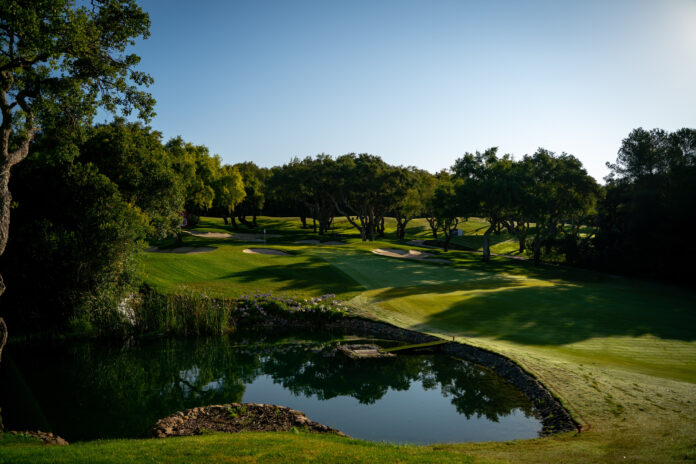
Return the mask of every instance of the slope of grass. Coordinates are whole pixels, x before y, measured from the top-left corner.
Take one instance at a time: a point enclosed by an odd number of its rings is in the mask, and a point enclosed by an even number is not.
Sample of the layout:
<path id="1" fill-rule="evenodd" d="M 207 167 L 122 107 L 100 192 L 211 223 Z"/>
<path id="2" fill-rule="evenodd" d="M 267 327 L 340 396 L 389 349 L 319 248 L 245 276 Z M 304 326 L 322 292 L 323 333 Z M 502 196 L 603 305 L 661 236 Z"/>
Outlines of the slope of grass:
<path id="1" fill-rule="evenodd" d="M 427 251 L 450 260 L 452 264 L 438 264 L 384 257 L 371 253 L 371 248 L 416 248 L 393 239 L 393 221 L 387 221 L 387 239 L 373 243 L 362 243 L 356 232 L 337 219 L 334 234 L 321 240 L 340 239 L 346 246 L 299 246 L 293 241 L 318 237 L 301 228 L 297 219 L 260 218 L 260 227 L 284 236 L 268 240 L 267 246 L 287 250 L 292 256 L 246 255 L 240 250 L 264 245 L 186 236 L 185 245 L 215 245 L 216 251 L 198 255 L 145 254 L 141 261 L 143 276 L 151 284 L 167 291 L 196 290 L 231 296 L 257 289 L 288 292 L 300 296 L 334 293 L 349 300 L 355 311 L 399 325 L 494 350 L 516 360 L 549 387 L 585 427 L 584 433 L 508 443 L 488 443 L 416 448 L 423 462 L 446 462 L 435 450 L 509 462 L 661 462 L 696 460 L 696 294 L 688 289 L 555 266 L 535 267 L 529 262 L 498 257 L 484 264 L 476 253 Z M 217 220 L 207 218 L 201 225 L 203 230 L 216 231 L 232 230 Z M 305 456 L 304 443 L 296 443 L 286 450 L 292 457 Z M 332 437 L 321 446 L 343 450 L 347 443 Z M 415 220 L 407 238 L 427 238 Z M 259 450 L 249 455 L 249 460 L 274 460 Z M 291 435 L 268 435 L 268 440 L 294 440 Z M 387 453 L 374 462 L 394 460 Z"/>

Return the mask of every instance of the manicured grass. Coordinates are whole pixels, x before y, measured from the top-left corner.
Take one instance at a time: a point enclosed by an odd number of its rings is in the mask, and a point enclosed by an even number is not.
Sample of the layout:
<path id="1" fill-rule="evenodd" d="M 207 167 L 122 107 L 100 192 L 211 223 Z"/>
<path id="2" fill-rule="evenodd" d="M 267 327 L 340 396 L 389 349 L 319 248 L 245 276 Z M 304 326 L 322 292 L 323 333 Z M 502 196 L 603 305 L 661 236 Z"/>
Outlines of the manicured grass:
<path id="1" fill-rule="evenodd" d="M 469 252 L 426 250 L 453 263 L 448 265 L 384 257 L 371 253 L 371 248 L 418 248 L 395 240 L 392 221 L 387 222 L 387 238 L 375 243 L 362 243 L 356 232 L 337 219 L 335 234 L 321 240 L 338 239 L 348 244 L 343 246 L 297 246 L 293 241 L 318 237 L 300 228 L 298 219 L 260 218 L 259 226 L 284 237 L 269 240 L 267 246 L 288 251 L 292 256 L 246 255 L 240 250 L 264 245 L 186 236 L 184 245 L 218 246 L 214 252 L 199 255 L 145 254 L 141 260 L 142 273 L 147 282 L 165 291 L 193 290 L 231 296 L 257 289 L 309 296 L 331 293 L 348 300 L 355 312 L 403 326 L 497 351 L 517 361 L 547 385 L 564 403 L 586 430 L 582 433 L 507 443 L 488 443 L 399 448 L 409 452 L 399 458 L 404 462 L 417 455 L 421 462 L 461 461 L 464 455 L 510 462 L 660 462 L 696 460 L 696 293 L 688 289 L 556 266 L 535 267 L 529 262 L 495 256 L 490 263 L 482 263 L 478 254 Z M 288 462 L 305 460 L 310 449 L 323 448 L 329 462 L 340 462 L 346 449 L 358 453 L 363 445 L 370 453 L 382 448 L 341 439 L 269 434 L 257 440 L 282 447 L 288 454 L 281 458 L 248 444 L 254 436 L 190 438 L 197 448 L 208 440 L 249 445 L 248 461 Z M 394 462 L 396 455 L 384 454 L 372 459 L 353 454 L 345 461 Z M 115 446 L 122 442 L 138 448 L 159 447 L 140 440 L 79 446 Z M 206 218 L 201 227 L 210 231 L 228 230 L 219 220 Z M 416 220 L 407 239 L 428 237 Z M 318 440 L 315 447 L 305 447 L 309 440 Z"/>
<path id="2" fill-rule="evenodd" d="M 3 446 L 0 440 L 0 464 L 44 463 L 66 464 L 89 463 L 175 463 L 188 464 L 192 462 L 293 463 L 357 463 L 392 462 L 420 464 L 426 462 L 455 463 L 477 463 L 486 461 L 472 458 L 456 446 L 400 446 L 347 439 L 335 436 L 301 433 L 260 433 L 214 434 L 183 438 L 128 440 L 113 440 L 76 443 L 69 446 L 53 447 L 38 445 L 34 442 L 21 444 L 14 440 L 12 445 Z"/>

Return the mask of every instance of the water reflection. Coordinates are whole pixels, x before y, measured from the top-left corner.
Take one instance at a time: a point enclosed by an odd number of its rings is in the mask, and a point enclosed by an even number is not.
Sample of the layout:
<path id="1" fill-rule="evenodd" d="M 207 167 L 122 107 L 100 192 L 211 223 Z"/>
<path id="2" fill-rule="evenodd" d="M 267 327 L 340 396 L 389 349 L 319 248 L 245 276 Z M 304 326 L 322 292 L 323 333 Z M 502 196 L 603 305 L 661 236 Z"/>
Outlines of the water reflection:
<path id="1" fill-rule="evenodd" d="M 140 342 L 129 346 L 90 343 L 66 344 L 55 346 L 10 346 L 0 366 L 0 404 L 7 429 L 38 429 L 56 432 L 71 441 L 99 438 L 142 436 L 156 420 L 175 411 L 206 404 L 251 401 L 284 404 L 318 414 L 332 412 L 325 419 L 338 428 L 347 427 L 358 415 L 369 423 L 371 414 L 379 414 L 384 428 L 395 428 L 388 437 L 377 432 L 365 432 L 367 439 L 393 439 L 397 441 L 437 441 L 417 435 L 399 434 L 399 424 L 389 424 L 389 417 L 398 418 L 397 409 L 404 409 L 403 398 L 397 392 L 408 392 L 408 403 L 427 403 L 425 411 L 439 411 L 433 423 L 452 428 L 456 421 L 475 418 L 494 424 L 507 417 L 515 432 L 503 438 L 521 438 L 535 435 L 541 426 L 531 415 L 531 405 L 522 394 L 496 376 L 477 366 L 440 355 L 409 355 L 386 359 L 353 360 L 340 354 L 332 355 L 336 340 L 317 340 L 288 343 L 276 338 L 254 339 L 240 334 L 230 338 L 163 339 Z M 359 436 L 364 427 L 355 426 Z M 495 435 L 486 439 L 502 439 Z"/>

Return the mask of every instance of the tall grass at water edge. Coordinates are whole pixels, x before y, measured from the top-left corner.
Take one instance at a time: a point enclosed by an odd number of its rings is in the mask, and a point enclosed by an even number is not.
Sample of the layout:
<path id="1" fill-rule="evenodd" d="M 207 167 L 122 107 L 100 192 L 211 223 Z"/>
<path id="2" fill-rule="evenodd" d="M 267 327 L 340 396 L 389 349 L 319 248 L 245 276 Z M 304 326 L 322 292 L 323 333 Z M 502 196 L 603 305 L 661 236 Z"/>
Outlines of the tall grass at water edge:
<path id="1" fill-rule="evenodd" d="M 229 323 L 231 314 L 235 306 L 234 300 L 228 300 L 211 297 L 205 294 L 195 293 L 168 295 L 161 294 L 145 286 L 140 292 L 140 301 L 134 306 L 135 326 L 136 330 L 141 333 L 152 332 L 161 332 L 181 334 L 185 336 L 196 335 L 219 335 L 233 330 Z"/>

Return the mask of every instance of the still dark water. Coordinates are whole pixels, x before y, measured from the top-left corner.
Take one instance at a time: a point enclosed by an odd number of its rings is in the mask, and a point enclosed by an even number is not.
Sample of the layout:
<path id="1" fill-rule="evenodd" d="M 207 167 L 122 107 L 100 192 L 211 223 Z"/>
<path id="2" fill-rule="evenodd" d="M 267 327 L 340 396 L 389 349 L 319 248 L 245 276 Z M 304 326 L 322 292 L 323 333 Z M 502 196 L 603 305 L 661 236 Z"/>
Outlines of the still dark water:
<path id="1" fill-rule="evenodd" d="M 531 403 L 511 385 L 488 371 L 473 364 L 438 354 L 400 355 L 395 358 L 353 360 L 341 354 L 330 355 L 337 342 L 333 340 L 291 340 L 248 338 L 241 334 L 228 337 L 189 339 L 157 339 L 130 344 L 68 343 L 45 345 L 11 345 L 5 349 L 0 367 L 0 405 L 7 430 L 37 429 L 55 432 L 70 441 L 143 436 L 158 419 L 179 410 L 202 405 L 236 402 L 272 403 L 304 411 L 310 419 L 338 429 L 353 437 L 377 441 L 421 443 L 504 440 L 536 437 L 542 423 L 532 415 Z M 384 346 L 391 342 L 376 342 Z"/>

